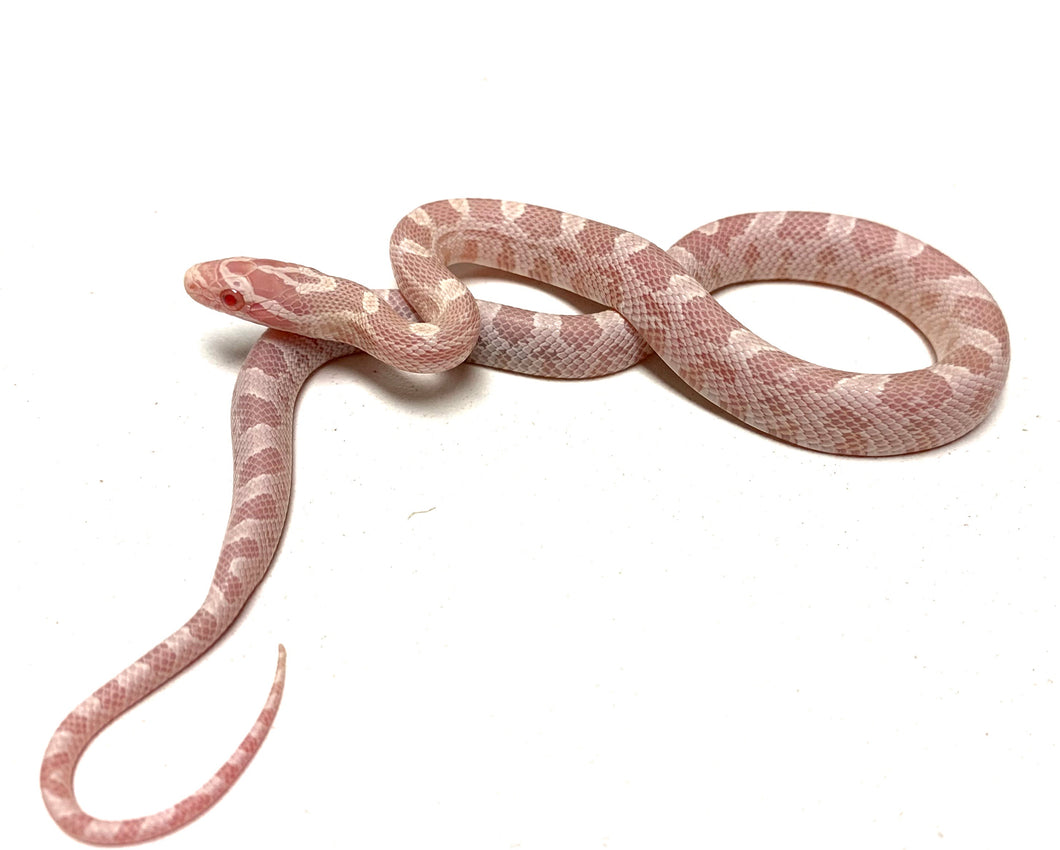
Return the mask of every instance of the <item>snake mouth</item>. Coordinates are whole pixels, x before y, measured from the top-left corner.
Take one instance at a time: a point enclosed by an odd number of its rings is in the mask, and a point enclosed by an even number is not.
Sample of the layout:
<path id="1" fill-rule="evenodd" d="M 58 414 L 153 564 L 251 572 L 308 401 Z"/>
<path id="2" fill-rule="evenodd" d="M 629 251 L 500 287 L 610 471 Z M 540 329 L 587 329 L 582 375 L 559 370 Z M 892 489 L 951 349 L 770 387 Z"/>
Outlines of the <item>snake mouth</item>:
<path id="1" fill-rule="evenodd" d="M 270 305 L 262 302 L 250 302 L 240 310 L 235 310 L 231 312 L 255 323 L 276 329 L 292 332 L 299 332 L 299 326 L 293 321 L 270 307 Z"/>

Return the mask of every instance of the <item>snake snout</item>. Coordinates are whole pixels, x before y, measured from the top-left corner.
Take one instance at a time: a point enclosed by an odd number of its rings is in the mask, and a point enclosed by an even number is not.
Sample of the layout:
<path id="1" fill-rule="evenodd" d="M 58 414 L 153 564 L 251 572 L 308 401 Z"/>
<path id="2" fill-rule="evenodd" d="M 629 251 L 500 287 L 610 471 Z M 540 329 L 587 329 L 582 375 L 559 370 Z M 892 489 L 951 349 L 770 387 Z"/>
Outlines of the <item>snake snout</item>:
<path id="1" fill-rule="evenodd" d="M 184 287 L 189 296 L 197 302 L 212 309 L 218 309 L 218 300 L 221 290 L 225 288 L 220 272 L 221 261 L 210 261 L 194 265 L 185 272 L 184 279 Z"/>
<path id="2" fill-rule="evenodd" d="M 187 293 L 194 299 L 200 301 L 199 293 L 205 288 L 205 281 L 202 269 L 203 264 L 196 264 L 188 269 L 184 275 L 184 287 Z"/>

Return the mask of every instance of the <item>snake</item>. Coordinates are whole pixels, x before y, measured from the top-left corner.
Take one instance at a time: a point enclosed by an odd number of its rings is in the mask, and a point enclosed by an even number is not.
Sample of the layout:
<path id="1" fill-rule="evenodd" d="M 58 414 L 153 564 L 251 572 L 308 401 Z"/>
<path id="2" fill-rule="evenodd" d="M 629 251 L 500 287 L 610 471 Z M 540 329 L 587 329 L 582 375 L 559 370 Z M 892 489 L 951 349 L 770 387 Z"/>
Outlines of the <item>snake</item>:
<path id="1" fill-rule="evenodd" d="M 525 374 L 571 379 L 603 376 L 626 368 L 654 353 L 708 401 L 767 435 L 821 453 L 879 457 L 924 451 L 948 444 L 977 427 L 995 406 L 1009 369 L 1009 333 L 999 306 L 980 282 L 947 255 L 900 231 L 859 218 L 816 212 L 766 212 L 729 216 L 694 230 L 667 250 L 629 231 L 533 204 L 483 199 L 452 199 L 425 204 L 402 218 L 391 235 L 390 253 L 397 289 L 375 289 L 298 264 L 238 256 L 194 265 L 183 277 L 187 294 L 206 307 L 268 327 L 239 371 L 232 399 L 233 493 L 229 520 L 207 597 L 186 623 L 82 701 L 59 725 L 46 748 L 40 771 L 41 796 L 53 820 L 74 839 L 97 845 L 133 844 L 167 835 L 204 813 L 231 788 L 260 748 L 279 708 L 285 680 L 286 650 L 280 644 L 275 676 L 263 709 L 234 753 L 199 789 L 175 805 L 143 817 L 106 821 L 84 812 L 74 795 L 74 774 L 83 751 L 101 730 L 205 653 L 226 631 L 269 569 L 285 522 L 292 488 L 294 403 L 309 374 L 333 359 L 363 351 L 399 370 L 427 373 L 449 370 L 466 361 Z M 901 315 L 923 335 L 935 354 L 930 367 L 894 374 L 861 374 L 815 365 L 782 351 L 748 330 L 711 295 L 731 283 L 772 280 L 815 282 L 860 293 Z M 593 314 L 555 315 L 477 300 L 449 267 L 464 263 L 492 268 L 573 292 L 603 307 Z"/>

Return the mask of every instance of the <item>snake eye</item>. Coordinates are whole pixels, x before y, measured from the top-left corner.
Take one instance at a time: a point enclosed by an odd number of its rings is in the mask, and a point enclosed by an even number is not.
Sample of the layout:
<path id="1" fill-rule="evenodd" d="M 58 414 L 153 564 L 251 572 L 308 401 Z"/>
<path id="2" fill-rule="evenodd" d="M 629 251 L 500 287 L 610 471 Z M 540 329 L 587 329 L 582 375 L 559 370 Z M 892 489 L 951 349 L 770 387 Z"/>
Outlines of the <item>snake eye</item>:
<path id="1" fill-rule="evenodd" d="M 228 289 L 221 292 L 219 298 L 223 305 L 230 310 L 239 310 L 243 308 L 245 302 L 243 296 L 236 290 L 232 289 Z"/>

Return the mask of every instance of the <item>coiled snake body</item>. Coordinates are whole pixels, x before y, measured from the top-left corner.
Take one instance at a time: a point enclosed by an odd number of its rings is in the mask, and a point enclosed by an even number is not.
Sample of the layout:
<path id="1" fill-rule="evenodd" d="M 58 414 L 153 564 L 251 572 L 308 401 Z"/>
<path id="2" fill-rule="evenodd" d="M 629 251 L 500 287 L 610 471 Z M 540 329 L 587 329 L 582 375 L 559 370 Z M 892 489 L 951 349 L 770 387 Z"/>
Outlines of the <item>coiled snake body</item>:
<path id="1" fill-rule="evenodd" d="M 962 267 L 931 247 L 890 228 L 855 218 L 817 213 L 779 212 L 735 216 L 698 228 L 666 251 L 627 231 L 542 207 L 491 200 L 449 200 L 421 206 L 399 222 L 389 246 L 399 290 L 374 290 L 291 263 L 237 258 L 198 264 L 184 276 L 187 292 L 204 305 L 271 327 L 251 351 L 238 377 L 231 406 L 235 486 L 229 522 L 207 598 L 186 624 L 83 701 L 58 727 L 47 748 L 39 775 L 44 802 L 55 821 L 73 837 L 94 844 L 126 844 L 166 835 L 201 814 L 232 786 L 257 751 L 275 716 L 284 683 L 285 653 L 281 645 L 276 676 L 265 707 L 240 747 L 203 787 L 183 801 L 154 815 L 121 821 L 102 821 L 82 811 L 73 792 L 73 774 L 82 752 L 101 729 L 204 653 L 226 630 L 266 573 L 285 521 L 291 486 L 294 401 L 303 382 L 324 362 L 362 350 L 402 370 L 435 373 L 468 361 L 535 375 L 574 378 L 598 376 L 624 369 L 654 351 L 700 394 L 757 429 L 809 449 L 848 455 L 879 456 L 921 451 L 951 442 L 975 427 L 993 407 L 1007 375 L 1010 342 L 1002 314 L 985 288 Z M 751 280 L 812 280 L 861 292 L 899 312 L 925 335 L 937 357 L 930 368 L 898 374 L 855 374 L 814 365 L 782 352 L 743 327 L 708 293 L 726 285 Z M 587 316 L 555 316 L 477 301 L 447 267 L 463 261 L 501 269 L 571 290 L 611 309 Z"/>

